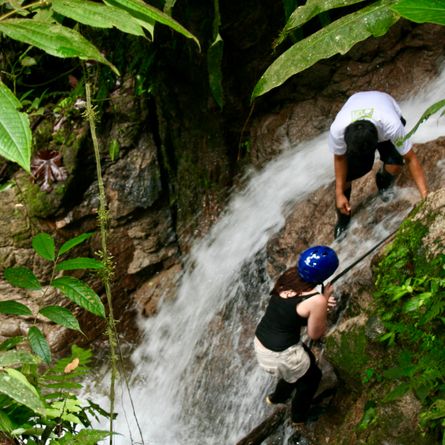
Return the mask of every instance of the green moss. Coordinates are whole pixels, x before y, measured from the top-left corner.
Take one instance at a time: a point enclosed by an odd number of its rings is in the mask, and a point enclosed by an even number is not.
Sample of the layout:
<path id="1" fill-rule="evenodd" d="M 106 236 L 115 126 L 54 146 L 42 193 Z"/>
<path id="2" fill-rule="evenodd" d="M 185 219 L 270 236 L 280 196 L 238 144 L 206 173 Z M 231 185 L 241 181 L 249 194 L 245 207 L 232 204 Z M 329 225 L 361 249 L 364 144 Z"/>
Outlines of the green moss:
<path id="1" fill-rule="evenodd" d="M 20 190 L 20 198 L 27 210 L 28 216 L 31 217 L 47 218 L 55 214 L 59 208 L 65 191 L 65 184 L 55 184 L 52 191 L 48 193 L 41 191 L 39 186 L 31 181 L 31 178 L 27 176 L 21 175 L 17 180 Z"/>
<path id="2" fill-rule="evenodd" d="M 356 387 L 361 385 L 362 376 L 365 369 L 368 367 L 370 358 L 367 350 L 366 325 L 355 325 L 346 333 L 339 335 L 335 334 L 326 338 L 326 345 L 325 352 L 329 361 L 333 364 L 340 377 L 349 384 Z"/>
<path id="3" fill-rule="evenodd" d="M 356 426 L 358 443 L 362 443 L 368 445 L 380 445 L 383 443 L 397 443 L 397 445 L 431 445 L 435 443 L 434 439 L 429 434 L 422 431 L 419 426 L 416 426 L 416 417 L 415 408 L 410 410 L 410 406 L 411 401 L 409 398 L 399 403 L 382 403 L 381 401 L 388 390 L 387 384 L 381 386 L 379 389 L 380 398 L 376 398 L 366 404 L 361 422 Z"/>

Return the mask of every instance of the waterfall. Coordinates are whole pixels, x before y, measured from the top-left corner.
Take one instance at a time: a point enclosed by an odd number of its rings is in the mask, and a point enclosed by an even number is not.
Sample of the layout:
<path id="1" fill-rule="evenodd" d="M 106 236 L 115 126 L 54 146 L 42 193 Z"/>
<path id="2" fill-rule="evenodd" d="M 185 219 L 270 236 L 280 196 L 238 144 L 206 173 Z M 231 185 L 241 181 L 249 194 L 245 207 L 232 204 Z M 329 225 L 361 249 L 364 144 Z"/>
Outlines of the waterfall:
<path id="1" fill-rule="evenodd" d="M 252 174 L 244 189 L 234 194 L 223 215 L 204 238 L 196 242 L 185 262 L 176 298 L 163 302 L 156 316 L 139 321 L 144 339 L 131 356 L 134 367 L 130 380 L 131 395 L 146 445 L 198 445 L 233 444 L 271 411 L 262 401 L 274 381 L 256 365 L 252 349 L 253 333 L 264 309 L 270 284 L 265 268 L 266 258 L 265 246 L 270 237 L 282 228 L 287 214 L 293 205 L 320 187 L 333 182 L 332 156 L 327 152 L 327 133 L 288 150 L 261 170 Z M 346 265 L 362 254 L 398 225 L 406 214 L 390 214 L 376 226 L 365 242 L 354 239 L 352 226 L 348 247 L 334 243 L 341 261 Z M 411 127 L 428 106 L 445 97 L 445 71 L 436 81 L 432 82 L 417 95 L 401 103 L 401 107 Z M 117 406 L 118 417 L 114 428 L 123 436 L 116 436 L 114 442 L 119 445 L 141 443 L 128 398 L 124 393 L 121 405 Z M 414 142 L 423 142 L 434 139 L 444 134 L 444 119 L 433 117 L 422 125 L 414 137 Z M 415 202 L 418 198 L 414 187 L 406 187 L 397 199 L 408 198 Z"/>

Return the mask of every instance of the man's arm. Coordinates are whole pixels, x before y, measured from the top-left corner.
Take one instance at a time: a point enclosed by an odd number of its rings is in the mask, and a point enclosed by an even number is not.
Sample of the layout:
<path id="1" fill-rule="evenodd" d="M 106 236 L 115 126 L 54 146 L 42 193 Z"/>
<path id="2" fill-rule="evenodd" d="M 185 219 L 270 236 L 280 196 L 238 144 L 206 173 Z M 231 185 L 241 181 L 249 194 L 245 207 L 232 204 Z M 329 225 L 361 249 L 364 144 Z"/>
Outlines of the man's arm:
<path id="1" fill-rule="evenodd" d="M 335 185 L 336 205 L 337 209 L 342 213 L 349 214 L 351 210 L 349 202 L 344 193 L 348 185 L 346 180 L 347 174 L 347 162 L 346 155 L 338 155 L 334 154 Z"/>
<path id="2" fill-rule="evenodd" d="M 428 193 L 428 190 L 423 168 L 422 167 L 414 151 L 412 149 L 404 155 L 404 158 L 409 170 L 412 177 L 417 187 L 422 198 L 426 197 Z"/>

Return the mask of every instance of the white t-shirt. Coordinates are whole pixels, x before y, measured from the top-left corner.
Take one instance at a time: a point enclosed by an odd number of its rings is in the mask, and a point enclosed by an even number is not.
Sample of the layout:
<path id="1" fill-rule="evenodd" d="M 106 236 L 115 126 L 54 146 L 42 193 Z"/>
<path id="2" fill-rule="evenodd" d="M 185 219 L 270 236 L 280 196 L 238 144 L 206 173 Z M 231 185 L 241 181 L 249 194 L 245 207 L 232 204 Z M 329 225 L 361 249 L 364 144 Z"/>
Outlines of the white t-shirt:
<path id="1" fill-rule="evenodd" d="M 367 120 L 373 123 L 377 130 L 379 142 L 390 140 L 394 145 L 399 153 L 403 156 L 411 149 L 412 143 L 410 139 L 404 141 L 402 145 L 398 146 L 397 141 L 406 135 L 405 128 L 400 119 L 402 115 L 400 108 L 394 99 L 387 93 L 376 91 L 367 91 L 353 94 L 345 103 L 337 115 L 330 128 L 328 140 L 328 146 L 331 152 L 338 155 L 342 155 L 346 153 L 346 145 L 344 139 L 344 132 L 346 127 L 351 123 L 357 120 Z"/>

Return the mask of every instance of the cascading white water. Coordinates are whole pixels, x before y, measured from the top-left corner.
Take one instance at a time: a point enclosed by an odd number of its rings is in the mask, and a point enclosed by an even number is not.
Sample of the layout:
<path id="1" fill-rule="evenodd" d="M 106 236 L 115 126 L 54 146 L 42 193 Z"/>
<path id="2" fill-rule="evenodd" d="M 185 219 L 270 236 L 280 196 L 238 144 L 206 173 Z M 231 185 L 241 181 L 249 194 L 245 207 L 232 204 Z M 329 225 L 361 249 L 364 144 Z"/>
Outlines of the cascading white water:
<path id="1" fill-rule="evenodd" d="M 323 134 L 311 141 L 302 143 L 272 161 L 261 171 L 252 176 L 244 190 L 234 195 L 225 212 L 206 237 L 196 243 L 186 261 L 176 298 L 163 303 L 156 317 L 139 321 L 144 333 L 144 340 L 135 351 L 131 359 L 134 365 L 130 383 L 134 406 L 146 445 L 200 445 L 233 444 L 264 416 L 267 408 L 262 401 L 272 380 L 256 366 L 252 350 L 253 330 L 262 313 L 270 284 L 265 269 L 265 246 L 269 238 L 284 225 L 286 213 L 292 205 L 320 187 L 333 181 L 332 159 L 326 148 L 327 134 Z M 420 94 L 402 103 L 401 107 L 410 125 L 414 124 L 428 106 L 445 97 L 445 72 Z M 342 261 L 347 258 L 346 265 L 362 254 L 389 230 L 393 230 L 404 216 L 400 214 L 389 216 L 373 230 L 366 242 L 355 242 L 351 234 L 351 242 L 335 246 Z M 141 443 L 128 397 L 123 395 L 115 428 L 123 436 L 114 438 L 117 445 Z M 419 130 L 413 139 L 416 143 L 431 140 L 445 133 L 443 119 L 431 118 Z M 416 190 L 409 188 L 399 195 L 411 194 L 417 200 Z"/>

